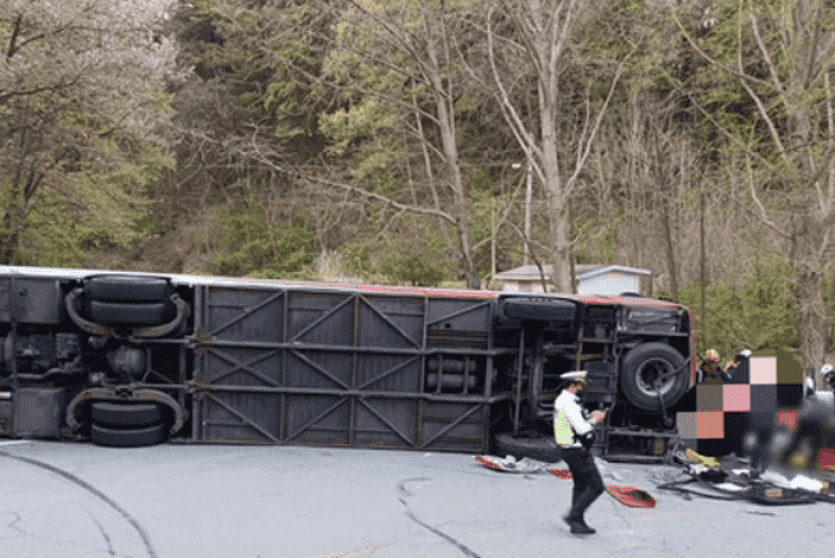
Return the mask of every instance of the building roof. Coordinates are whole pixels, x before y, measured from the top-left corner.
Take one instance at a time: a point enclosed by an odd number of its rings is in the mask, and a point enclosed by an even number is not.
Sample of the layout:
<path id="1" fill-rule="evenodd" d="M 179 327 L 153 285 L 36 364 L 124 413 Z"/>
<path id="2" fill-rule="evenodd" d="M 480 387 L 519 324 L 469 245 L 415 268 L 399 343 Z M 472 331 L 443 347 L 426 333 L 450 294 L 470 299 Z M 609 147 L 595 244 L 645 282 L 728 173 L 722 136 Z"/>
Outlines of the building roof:
<path id="1" fill-rule="evenodd" d="M 587 279 L 602 274 L 614 272 L 618 272 L 635 275 L 650 275 L 651 271 L 644 269 L 627 267 L 618 265 L 607 265 L 581 264 L 576 266 L 576 274 L 578 280 Z M 535 265 L 519 266 L 513 269 L 498 273 L 493 276 L 493 280 L 500 281 L 536 281 L 540 279 L 540 269 Z M 552 266 L 546 265 L 542 267 L 547 280 L 550 276 Z"/>

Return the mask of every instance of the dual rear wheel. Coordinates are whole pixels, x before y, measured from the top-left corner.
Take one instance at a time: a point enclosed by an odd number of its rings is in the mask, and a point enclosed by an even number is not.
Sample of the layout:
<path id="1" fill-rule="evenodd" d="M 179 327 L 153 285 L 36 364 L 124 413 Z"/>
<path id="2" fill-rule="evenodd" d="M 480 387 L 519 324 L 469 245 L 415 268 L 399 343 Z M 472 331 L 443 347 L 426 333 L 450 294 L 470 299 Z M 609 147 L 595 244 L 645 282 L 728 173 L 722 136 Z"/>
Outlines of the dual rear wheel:
<path id="1" fill-rule="evenodd" d="M 167 432 L 164 413 L 160 404 L 152 402 L 119 402 L 99 401 L 93 403 L 91 407 L 92 419 L 91 438 L 93 442 L 99 445 L 122 447 L 135 447 L 152 445 L 164 442 Z"/>

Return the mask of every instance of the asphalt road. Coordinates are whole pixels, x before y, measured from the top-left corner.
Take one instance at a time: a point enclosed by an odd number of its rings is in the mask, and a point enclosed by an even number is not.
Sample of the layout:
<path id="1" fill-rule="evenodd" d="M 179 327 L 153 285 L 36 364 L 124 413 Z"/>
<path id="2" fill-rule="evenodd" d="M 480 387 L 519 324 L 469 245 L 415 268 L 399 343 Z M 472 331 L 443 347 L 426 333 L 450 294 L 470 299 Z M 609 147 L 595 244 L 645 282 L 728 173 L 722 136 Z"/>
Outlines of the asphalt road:
<path id="1" fill-rule="evenodd" d="M 554 556 L 610 557 L 783 557 L 832 555 L 835 504 L 770 507 L 739 501 L 724 502 L 696 497 L 686 501 L 681 495 L 654 488 L 677 474 L 673 466 L 610 464 L 610 484 L 633 484 L 652 493 L 658 501 L 656 509 L 627 509 L 605 494 L 591 507 L 586 519 L 599 533 L 584 537 L 571 535 L 560 519 L 570 500 L 571 484 L 546 473 L 525 475 L 495 472 L 478 465 L 471 455 L 301 447 L 164 445 L 146 448 L 114 449 L 85 444 L 36 441 L 0 441 L 0 557 L 75 558 L 124 557 L 141 558 L 334 558 L 361 557 L 504 558 Z"/>

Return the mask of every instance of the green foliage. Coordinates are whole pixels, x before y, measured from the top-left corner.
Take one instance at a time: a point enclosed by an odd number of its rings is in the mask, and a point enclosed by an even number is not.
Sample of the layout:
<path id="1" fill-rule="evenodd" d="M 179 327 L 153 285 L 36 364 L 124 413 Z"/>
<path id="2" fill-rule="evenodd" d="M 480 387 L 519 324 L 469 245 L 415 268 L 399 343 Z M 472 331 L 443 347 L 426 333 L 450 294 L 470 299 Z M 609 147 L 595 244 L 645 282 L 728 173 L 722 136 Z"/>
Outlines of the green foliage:
<path id="1" fill-rule="evenodd" d="M 212 4 L 211 0 L 196 0 L 196 4 L 198 9 L 200 13 L 207 15 L 212 13 Z"/>
<path id="2" fill-rule="evenodd" d="M 451 264 L 445 253 L 443 241 L 439 232 L 433 229 L 423 229 L 418 225 L 410 230 L 405 230 L 403 234 L 391 234 L 384 238 L 360 238 L 342 245 L 339 250 L 343 261 L 349 272 L 365 281 L 376 282 L 391 282 L 397 284 L 410 284 L 416 286 L 438 286 L 448 277 Z"/>
<path id="3" fill-rule="evenodd" d="M 125 247 L 138 240 L 148 237 L 156 231 L 156 224 L 148 216 L 147 208 L 150 202 L 144 195 L 145 186 L 158 178 L 164 169 L 173 166 L 173 161 L 154 147 L 139 145 L 134 160 L 114 164 L 112 170 L 94 169 L 91 163 L 85 163 L 79 172 L 65 174 L 58 178 L 63 182 L 59 187 L 43 188 L 38 197 L 37 210 L 26 214 L 21 232 L 19 262 L 32 265 L 69 267 L 96 264 L 87 260 L 85 249 L 112 246 Z M 117 151 L 117 146 L 111 144 L 98 146 L 101 152 Z M 3 199 L 0 204 L 9 207 L 11 200 Z M 6 198 L 10 189 L 2 188 Z"/>
<path id="4" fill-rule="evenodd" d="M 461 116 L 468 111 L 470 111 L 478 107 L 478 100 L 473 91 L 467 90 L 455 103 L 455 112 L 456 116 Z"/>
<path id="5" fill-rule="evenodd" d="M 181 77 L 175 66 L 177 47 L 163 28 L 158 9 L 143 0 L 121 0 L 117 2 L 56 2 L 49 0 L 6 1 L 4 11 L 5 20 L 22 22 L 22 26 L 0 26 L 0 42 L 9 46 L 5 67 L 0 68 L 1 98 L 0 127 L 5 134 L 0 144 L 0 176 L 3 182 L 0 194 L 0 250 L 3 259 L 36 265 L 87 265 L 85 249 L 100 246 L 126 246 L 148 235 L 154 229 L 145 211 L 149 203 L 143 189 L 158 178 L 163 168 L 171 167 L 174 162 L 163 154 L 169 145 L 170 96 L 164 89 L 176 87 Z"/>
<path id="6" fill-rule="evenodd" d="M 35 265 L 55 267 L 77 267 L 85 261 L 82 246 L 88 236 L 83 223 L 68 213 L 65 201 L 55 190 L 46 190 L 39 199 L 39 211 L 30 213 L 27 217 L 27 226 L 23 233 L 17 263 L 25 265 Z"/>
<path id="7" fill-rule="evenodd" d="M 798 336 L 794 324 L 790 301 L 789 281 L 791 273 L 787 263 L 777 257 L 759 262 L 753 274 L 742 279 L 742 287 L 737 290 L 721 284 L 710 284 L 706 290 L 706 324 L 700 324 L 701 292 L 698 283 L 693 283 L 679 293 L 679 300 L 691 309 L 696 320 L 697 336 L 697 349 L 701 355 L 708 348 L 716 348 L 724 358 L 731 358 L 739 349 L 748 348 L 756 351 L 781 349 L 797 346 Z"/>
<path id="8" fill-rule="evenodd" d="M 296 220 L 290 224 L 274 223 L 267 220 L 263 208 L 259 206 L 252 206 L 246 211 L 234 212 L 225 207 L 219 207 L 217 211 L 222 223 L 221 238 L 221 251 L 213 257 L 215 270 L 218 274 L 236 276 L 247 276 L 274 279 L 302 279 L 310 277 L 313 258 L 310 246 L 312 236 L 303 220 Z"/>
<path id="9" fill-rule="evenodd" d="M 416 252 L 398 253 L 382 263 L 381 271 L 390 277 L 397 283 L 406 282 L 414 286 L 438 286 L 444 279 L 445 273 L 437 258 L 436 253 Z"/>
<path id="10" fill-rule="evenodd" d="M 347 109 L 340 109 L 330 114 L 323 114 L 320 119 L 320 130 L 334 142 L 328 149 L 331 154 L 342 155 L 352 141 L 359 137 L 372 137 L 378 129 L 393 126 L 396 120 L 389 106 L 383 104 L 372 97 L 368 97 Z"/>
<path id="11" fill-rule="evenodd" d="M 726 154 L 739 154 L 740 150 L 757 154 L 752 158 L 755 168 L 762 163 L 768 165 L 763 170 L 772 175 L 776 169 L 790 183 L 796 182 L 799 160 L 807 156 L 806 147 L 815 142 L 814 135 L 807 137 L 792 132 L 803 129 L 811 123 L 810 133 L 823 129 L 815 124 L 815 112 L 819 117 L 826 113 L 823 101 L 829 97 L 822 76 L 832 70 L 832 46 L 825 46 L 817 37 L 831 36 L 835 19 L 835 12 L 826 9 L 822 18 L 815 17 L 812 7 L 801 8 L 797 0 L 717 0 L 711 8 L 711 15 L 721 22 L 696 41 L 699 47 L 716 62 L 710 63 L 694 53 L 698 69 L 689 88 L 734 141 L 726 141 L 724 135 L 719 135 Z M 817 56 L 810 57 L 809 48 L 818 49 Z M 771 123 L 779 139 L 775 139 L 767 120 Z M 740 71 L 749 78 L 739 78 Z M 751 91 L 762 108 L 758 108 Z M 817 161 L 826 160 L 818 155 Z"/>

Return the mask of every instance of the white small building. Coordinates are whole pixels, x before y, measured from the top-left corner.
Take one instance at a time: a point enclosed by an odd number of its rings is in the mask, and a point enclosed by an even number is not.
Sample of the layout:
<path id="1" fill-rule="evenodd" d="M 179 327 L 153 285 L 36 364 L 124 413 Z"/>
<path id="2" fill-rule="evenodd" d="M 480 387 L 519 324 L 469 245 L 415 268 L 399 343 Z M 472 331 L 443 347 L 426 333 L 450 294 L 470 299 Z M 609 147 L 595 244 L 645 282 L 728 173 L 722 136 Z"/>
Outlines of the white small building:
<path id="1" fill-rule="evenodd" d="M 642 289 L 641 278 L 650 278 L 651 274 L 649 270 L 613 265 L 596 265 L 582 264 L 576 266 L 578 294 L 605 295 L 618 295 L 625 293 L 649 294 L 646 288 Z M 492 280 L 501 283 L 501 290 L 508 292 L 543 292 L 543 283 L 539 268 L 533 264 L 494 274 Z M 550 281 L 551 266 L 543 266 L 546 283 Z"/>

